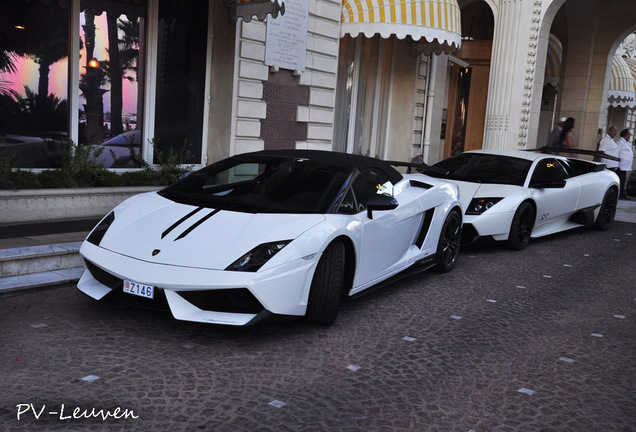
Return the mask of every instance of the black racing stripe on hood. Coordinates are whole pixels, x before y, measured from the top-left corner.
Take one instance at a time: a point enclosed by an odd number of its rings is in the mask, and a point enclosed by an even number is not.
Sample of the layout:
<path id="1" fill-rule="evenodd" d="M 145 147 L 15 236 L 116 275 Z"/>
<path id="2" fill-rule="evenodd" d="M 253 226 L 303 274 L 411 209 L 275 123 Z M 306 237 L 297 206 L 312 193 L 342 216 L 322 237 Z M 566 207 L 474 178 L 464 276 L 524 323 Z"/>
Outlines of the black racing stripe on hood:
<path id="1" fill-rule="evenodd" d="M 161 238 L 162 239 L 167 235 L 179 225 L 192 216 L 204 208 L 202 207 L 198 207 L 198 208 L 194 210 L 185 216 L 183 217 L 171 226 L 162 233 Z"/>
<path id="2" fill-rule="evenodd" d="M 216 214 L 221 210 L 217 209 L 202 218 L 187 229 L 175 239 L 175 241 L 185 237 L 186 236 L 196 228 L 211 217 Z"/>

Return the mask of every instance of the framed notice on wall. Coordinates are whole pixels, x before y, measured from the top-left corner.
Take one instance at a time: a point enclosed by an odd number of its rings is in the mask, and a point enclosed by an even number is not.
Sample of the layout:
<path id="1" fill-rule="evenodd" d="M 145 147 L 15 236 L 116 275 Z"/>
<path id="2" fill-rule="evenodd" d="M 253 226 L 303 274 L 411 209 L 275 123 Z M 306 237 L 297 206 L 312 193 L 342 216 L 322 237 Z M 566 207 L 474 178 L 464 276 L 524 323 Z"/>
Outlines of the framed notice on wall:
<path id="1" fill-rule="evenodd" d="M 304 71 L 306 56 L 307 33 L 309 10 L 309 0 L 284 0 L 285 8 L 285 14 L 275 18 L 269 17 L 267 21 L 265 64 L 269 66 L 273 66 L 285 69 Z"/>

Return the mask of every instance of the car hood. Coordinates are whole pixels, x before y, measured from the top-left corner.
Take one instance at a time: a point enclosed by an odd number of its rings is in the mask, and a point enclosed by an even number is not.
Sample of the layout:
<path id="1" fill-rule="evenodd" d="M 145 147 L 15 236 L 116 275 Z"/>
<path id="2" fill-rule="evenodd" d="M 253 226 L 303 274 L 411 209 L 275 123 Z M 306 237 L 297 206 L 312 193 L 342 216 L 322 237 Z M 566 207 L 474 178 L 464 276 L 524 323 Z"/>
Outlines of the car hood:
<path id="1" fill-rule="evenodd" d="M 525 189 L 524 187 L 513 185 L 487 184 L 459 181 L 455 181 L 451 181 L 459 186 L 460 192 L 460 201 L 463 209 L 467 209 L 471 201 L 475 198 L 505 198 L 517 193 Z M 507 211 L 507 209 L 505 210 L 502 207 L 502 211 Z"/>
<path id="2" fill-rule="evenodd" d="M 262 243 L 295 239 L 307 230 L 325 220 L 324 215 L 302 214 L 256 214 L 196 207 L 172 202 L 153 192 L 130 198 L 115 209 L 115 220 L 107 231 L 99 246 L 117 253 L 149 262 L 180 266 L 213 269 L 224 269 L 243 255 Z"/>

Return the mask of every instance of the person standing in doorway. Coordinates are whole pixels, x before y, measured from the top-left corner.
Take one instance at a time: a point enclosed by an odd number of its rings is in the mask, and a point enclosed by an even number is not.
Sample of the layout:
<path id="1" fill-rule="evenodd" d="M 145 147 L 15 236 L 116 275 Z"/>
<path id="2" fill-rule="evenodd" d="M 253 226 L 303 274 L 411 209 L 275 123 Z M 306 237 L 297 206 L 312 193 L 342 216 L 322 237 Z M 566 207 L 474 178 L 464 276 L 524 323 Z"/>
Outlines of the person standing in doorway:
<path id="1" fill-rule="evenodd" d="M 548 138 L 547 147 L 560 147 L 560 139 L 561 133 L 564 124 L 567 119 L 565 117 L 561 117 L 557 123 L 557 127 L 552 130 Z"/>
<path id="2" fill-rule="evenodd" d="M 619 147 L 614 139 L 618 132 L 616 127 L 610 125 L 608 132 L 600 142 L 599 145 L 598 150 L 610 156 L 617 157 L 619 156 Z M 604 158 L 601 158 L 600 161 L 605 163 L 606 167 L 612 171 L 617 172 L 620 162 Z"/>
<path id="3" fill-rule="evenodd" d="M 634 156 L 631 141 L 631 133 L 629 129 L 625 129 L 620 132 L 620 138 L 617 143 L 619 148 L 619 157 L 621 160 L 619 164 L 618 174 L 620 181 L 620 190 L 619 199 L 628 199 L 625 188 L 626 188 L 627 178 L 627 172 L 632 170 L 633 158 Z"/>
<path id="4" fill-rule="evenodd" d="M 573 140 L 575 120 L 574 118 L 568 117 L 565 121 L 559 137 L 559 143 L 557 146 L 564 148 L 573 148 Z"/>

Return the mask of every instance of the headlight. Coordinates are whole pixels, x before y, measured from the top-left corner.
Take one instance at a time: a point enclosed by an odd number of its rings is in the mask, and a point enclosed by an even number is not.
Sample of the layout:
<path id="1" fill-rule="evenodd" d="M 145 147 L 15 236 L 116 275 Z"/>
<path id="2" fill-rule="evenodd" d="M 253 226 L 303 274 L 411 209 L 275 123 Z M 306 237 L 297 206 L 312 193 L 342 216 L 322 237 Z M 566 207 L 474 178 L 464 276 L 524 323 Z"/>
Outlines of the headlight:
<path id="1" fill-rule="evenodd" d="M 271 258 L 288 244 L 292 240 L 287 240 L 283 241 L 266 243 L 259 245 L 228 266 L 225 270 L 232 271 L 256 272 Z"/>
<path id="2" fill-rule="evenodd" d="M 115 217 L 114 212 L 111 212 L 96 226 L 87 238 L 87 242 L 88 241 L 93 244 L 98 246 L 106 232 L 110 226 L 114 221 Z"/>
<path id="3" fill-rule="evenodd" d="M 500 201 L 503 198 L 474 198 L 470 203 L 466 211 L 466 215 L 480 215 Z"/>

